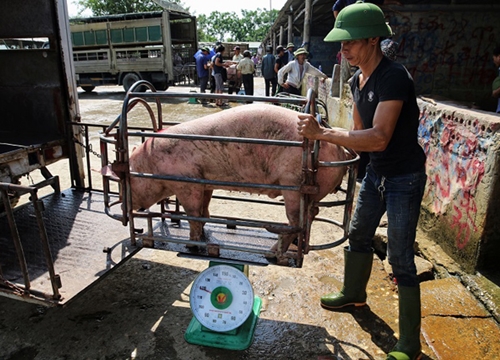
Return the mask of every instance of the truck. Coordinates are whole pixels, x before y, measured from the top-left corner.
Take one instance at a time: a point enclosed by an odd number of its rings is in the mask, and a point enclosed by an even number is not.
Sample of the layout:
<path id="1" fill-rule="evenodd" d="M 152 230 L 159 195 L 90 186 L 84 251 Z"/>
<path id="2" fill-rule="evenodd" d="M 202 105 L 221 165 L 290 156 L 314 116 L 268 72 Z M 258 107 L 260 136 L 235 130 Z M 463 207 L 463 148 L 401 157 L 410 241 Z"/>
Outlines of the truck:
<path id="1" fill-rule="evenodd" d="M 72 169 L 77 185 L 81 184 L 81 174 L 78 169 L 82 164 L 81 155 L 75 149 L 73 139 L 78 139 L 80 135 L 78 129 L 73 129 L 68 123 L 78 120 L 78 107 L 73 68 L 71 58 L 71 46 L 67 16 L 60 15 L 65 11 L 64 1 L 45 1 L 16 4 L 6 1 L 0 3 L 1 14 L 7 14 L 0 24 L 0 40 L 5 45 L 0 51 L 0 105 L 2 112 L 0 119 L 0 182 L 14 185 L 19 184 L 21 177 L 39 169 L 46 178 L 51 178 L 47 166 L 58 161 L 71 158 Z M 12 206 L 19 200 L 20 195 L 12 188 L 7 192 Z M 49 44 L 50 48 L 42 47 L 44 43 Z M 38 15 L 40 20 L 33 21 Z"/>
<path id="2" fill-rule="evenodd" d="M 89 92 L 99 85 L 122 85 L 126 92 L 137 80 L 146 80 L 152 83 L 157 90 L 165 90 L 171 85 L 187 77 L 193 77 L 196 72 L 193 56 L 197 50 L 197 36 L 196 17 L 191 15 L 180 7 L 175 9 L 166 9 L 161 11 L 113 15 L 71 19 L 70 25 L 73 48 L 73 57 L 77 83 L 84 91 Z"/>

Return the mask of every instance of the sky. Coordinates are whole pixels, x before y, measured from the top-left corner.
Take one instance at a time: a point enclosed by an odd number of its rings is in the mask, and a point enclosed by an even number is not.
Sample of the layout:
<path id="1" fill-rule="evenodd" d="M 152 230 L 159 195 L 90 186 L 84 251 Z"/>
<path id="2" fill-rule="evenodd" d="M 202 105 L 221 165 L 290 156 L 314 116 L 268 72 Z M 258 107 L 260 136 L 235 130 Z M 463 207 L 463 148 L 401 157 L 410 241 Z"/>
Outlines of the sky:
<path id="1" fill-rule="evenodd" d="M 257 8 L 269 10 L 271 5 L 273 9 L 280 10 L 288 0 L 253 0 L 249 1 L 227 0 L 217 0 L 216 2 L 204 0 L 181 0 L 181 1 L 185 7 L 189 7 L 191 14 L 196 15 L 204 14 L 209 15 L 212 11 L 227 12 L 234 12 L 240 16 L 242 9 L 249 10 L 256 10 Z M 70 18 L 78 15 L 78 8 L 74 0 L 68 0 L 68 10 Z M 92 14 L 86 13 L 84 11 L 83 16 L 88 16 Z"/>

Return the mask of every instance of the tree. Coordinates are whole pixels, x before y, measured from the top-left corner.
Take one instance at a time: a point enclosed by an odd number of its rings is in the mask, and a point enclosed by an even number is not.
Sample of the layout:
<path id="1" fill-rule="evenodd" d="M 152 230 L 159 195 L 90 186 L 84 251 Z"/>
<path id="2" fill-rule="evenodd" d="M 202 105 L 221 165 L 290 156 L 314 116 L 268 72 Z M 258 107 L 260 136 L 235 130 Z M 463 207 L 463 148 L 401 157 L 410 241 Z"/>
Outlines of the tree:
<path id="1" fill-rule="evenodd" d="M 154 11 L 161 11 L 163 8 L 153 1 L 151 0 L 78 0 L 77 4 L 78 4 L 80 8 L 91 10 L 94 16 L 99 16 L 115 14 L 119 14 Z M 173 3 L 181 4 L 181 0 L 168 0 Z"/>
<path id="2" fill-rule="evenodd" d="M 267 10 L 258 8 L 257 10 L 242 10 L 240 16 L 233 12 L 228 12 L 222 13 L 218 11 L 213 11 L 209 16 L 201 15 L 197 16 L 198 35 L 199 41 L 205 41 L 212 42 L 218 40 L 243 42 L 247 41 L 259 41 L 265 37 L 269 30 L 272 23 L 277 16 L 278 10 L 267 11 Z"/>

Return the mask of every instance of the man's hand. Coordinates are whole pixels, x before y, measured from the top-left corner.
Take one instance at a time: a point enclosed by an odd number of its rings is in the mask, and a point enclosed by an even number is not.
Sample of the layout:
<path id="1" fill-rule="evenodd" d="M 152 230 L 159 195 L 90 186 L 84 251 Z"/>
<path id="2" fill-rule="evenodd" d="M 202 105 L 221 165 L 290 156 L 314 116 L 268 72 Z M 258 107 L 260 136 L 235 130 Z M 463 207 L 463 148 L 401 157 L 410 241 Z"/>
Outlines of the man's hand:
<path id="1" fill-rule="evenodd" d="M 299 118 L 298 123 L 298 131 L 299 135 L 303 136 L 310 139 L 315 140 L 319 137 L 323 130 L 315 118 L 315 117 L 309 114 L 299 114 L 298 117 Z"/>

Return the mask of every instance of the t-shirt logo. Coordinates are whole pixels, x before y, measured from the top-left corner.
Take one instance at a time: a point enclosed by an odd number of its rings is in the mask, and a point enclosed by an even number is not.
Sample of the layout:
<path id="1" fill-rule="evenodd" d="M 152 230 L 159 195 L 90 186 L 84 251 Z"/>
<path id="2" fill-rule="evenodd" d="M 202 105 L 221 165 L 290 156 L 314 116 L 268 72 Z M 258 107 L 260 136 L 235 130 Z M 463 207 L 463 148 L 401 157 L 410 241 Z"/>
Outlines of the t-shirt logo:
<path id="1" fill-rule="evenodd" d="M 369 102 L 373 102 L 374 98 L 374 92 L 372 91 L 371 90 L 368 94 L 368 100 Z"/>

